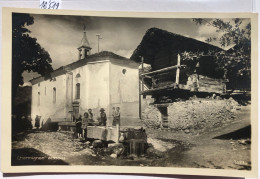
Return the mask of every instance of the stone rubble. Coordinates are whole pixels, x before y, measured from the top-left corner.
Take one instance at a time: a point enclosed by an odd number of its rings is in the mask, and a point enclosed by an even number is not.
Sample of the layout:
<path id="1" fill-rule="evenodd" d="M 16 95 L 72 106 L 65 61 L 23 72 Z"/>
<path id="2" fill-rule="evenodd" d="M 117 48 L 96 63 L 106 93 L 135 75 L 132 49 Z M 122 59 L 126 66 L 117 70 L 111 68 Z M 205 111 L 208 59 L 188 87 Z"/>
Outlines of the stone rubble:
<path id="1" fill-rule="evenodd" d="M 77 139 L 75 139 L 63 133 L 57 132 L 42 132 L 38 131 L 40 132 L 29 133 L 23 142 L 13 142 L 13 148 L 34 148 L 50 156 L 59 157 L 67 157 L 74 156 L 75 154 L 79 155 L 84 154 L 94 155 L 94 151 L 93 150 L 89 148 L 89 143 L 85 143 L 81 142 Z M 42 142 L 44 141 L 49 141 L 47 142 Z"/>

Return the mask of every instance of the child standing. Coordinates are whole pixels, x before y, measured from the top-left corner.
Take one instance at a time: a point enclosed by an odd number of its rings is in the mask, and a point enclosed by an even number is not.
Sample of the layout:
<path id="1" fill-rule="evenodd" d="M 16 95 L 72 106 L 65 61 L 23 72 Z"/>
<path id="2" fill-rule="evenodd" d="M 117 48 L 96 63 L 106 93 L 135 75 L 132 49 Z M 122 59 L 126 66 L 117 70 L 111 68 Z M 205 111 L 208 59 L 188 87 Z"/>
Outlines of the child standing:
<path id="1" fill-rule="evenodd" d="M 82 119 L 80 114 L 79 116 L 76 120 L 76 127 L 77 137 L 80 138 L 82 137 Z"/>

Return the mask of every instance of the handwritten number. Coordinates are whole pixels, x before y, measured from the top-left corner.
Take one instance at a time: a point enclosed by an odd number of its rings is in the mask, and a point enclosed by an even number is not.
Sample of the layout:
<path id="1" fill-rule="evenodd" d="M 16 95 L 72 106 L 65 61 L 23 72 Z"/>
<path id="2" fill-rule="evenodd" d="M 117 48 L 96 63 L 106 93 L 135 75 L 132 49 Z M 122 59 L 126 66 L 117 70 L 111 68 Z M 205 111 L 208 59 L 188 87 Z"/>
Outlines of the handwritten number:
<path id="1" fill-rule="evenodd" d="M 48 0 L 50 1 L 42 1 L 41 5 L 40 3 L 40 8 L 45 9 L 58 9 L 60 4 L 60 3 L 53 0 Z"/>
<path id="2" fill-rule="evenodd" d="M 47 9 L 47 3 L 48 2 L 44 1 L 40 4 L 40 8 L 45 9 Z"/>

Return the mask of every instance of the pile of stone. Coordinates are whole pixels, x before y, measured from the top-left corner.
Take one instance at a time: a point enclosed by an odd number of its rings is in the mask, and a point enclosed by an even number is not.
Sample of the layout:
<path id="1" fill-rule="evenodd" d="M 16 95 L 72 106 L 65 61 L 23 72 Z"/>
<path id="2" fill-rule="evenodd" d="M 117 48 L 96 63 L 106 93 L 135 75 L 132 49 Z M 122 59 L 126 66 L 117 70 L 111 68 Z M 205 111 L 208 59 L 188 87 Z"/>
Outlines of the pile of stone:
<path id="1" fill-rule="evenodd" d="M 209 128 L 213 128 L 221 126 L 224 122 L 235 120 L 236 117 L 234 113 L 235 111 L 240 109 L 239 105 L 233 98 L 227 99 L 215 99 L 209 98 L 211 99 L 199 98 L 194 98 L 184 101 L 180 101 L 172 103 L 168 108 L 168 127 L 173 130 L 178 131 L 184 131 L 185 133 L 189 133 L 193 131 L 202 130 Z M 148 127 L 155 128 L 159 128 L 161 125 L 161 115 L 158 109 L 153 106 L 148 107 L 150 108 L 145 109 L 142 116 L 144 124 Z"/>
<path id="2" fill-rule="evenodd" d="M 161 117 L 160 113 L 158 109 L 152 105 L 148 106 L 146 108 L 142 113 L 142 120 L 145 126 L 150 128 L 157 129 L 161 127 L 161 119 L 160 119 Z"/>
<path id="3" fill-rule="evenodd" d="M 123 144 L 121 143 L 112 143 L 108 145 L 108 149 L 106 150 L 110 153 L 110 157 L 115 158 L 116 158 L 125 154 L 125 148 Z"/>

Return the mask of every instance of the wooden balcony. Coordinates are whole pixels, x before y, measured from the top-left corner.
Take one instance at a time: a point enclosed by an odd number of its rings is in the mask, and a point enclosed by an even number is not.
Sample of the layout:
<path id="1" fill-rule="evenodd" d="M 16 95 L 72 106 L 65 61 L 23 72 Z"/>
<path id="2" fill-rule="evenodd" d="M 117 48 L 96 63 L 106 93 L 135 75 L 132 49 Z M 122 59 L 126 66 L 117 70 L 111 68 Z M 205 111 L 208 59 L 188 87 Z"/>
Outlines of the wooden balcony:
<path id="1" fill-rule="evenodd" d="M 149 77 L 147 78 L 154 76 L 155 76 L 162 73 L 168 72 L 174 70 L 181 69 L 179 68 L 183 68 L 186 66 L 184 65 L 176 65 L 174 66 L 173 66 L 165 68 L 158 70 L 153 71 L 145 73 L 142 73 L 141 76 L 144 77 Z"/>
<path id="2" fill-rule="evenodd" d="M 150 95 L 157 96 L 169 95 L 171 96 L 173 91 L 178 93 L 180 91 L 185 93 L 188 92 L 195 92 L 213 94 L 213 93 L 221 95 L 226 94 L 226 86 L 227 80 L 223 79 L 217 79 L 196 73 L 196 71 L 192 72 L 190 70 L 188 74 L 188 69 L 185 65 L 181 65 L 180 55 L 178 55 L 177 60 L 177 65 L 171 66 L 157 70 L 147 72 L 144 72 L 143 65 L 143 59 L 142 62 L 142 69 L 139 76 L 140 80 L 140 95 Z"/>
<path id="3" fill-rule="evenodd" d="M 187 66 L 183 65 L 180 65 L 180 55 L 178 55 L 178 60 L 176 65 L 157 70 L 148 72 L 144 72 L 143 65 L 143 59 L 142 62 L 142 69 L 139 76 L 140 80 L 141 80 L 140 85 L 141 86 L 140 91 L 140 95 L 152 95 L 158 93 L 160 93 L 164 91 L 178 89 L 187 89 L 186 85 L 182 84 L 180 84 L 180 70 L 185 68 Z M 152 83 L 149 85 L 146 84 L 147 79 Z"/>
<path id="4" fill-rule="evenodd" d="M 189 87 L 187 85 L 181 84 L 177 84 L 173 82 L 172 84 L 163 86 L 161 87 L 153 88 L 141 91 L 140 95 L 141 94 L 142 95 L 147 95 L 158 94 L 162 92 L 176 90 L 189 90 Z"/>

